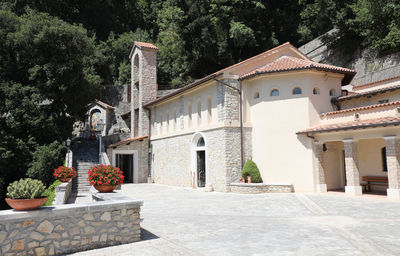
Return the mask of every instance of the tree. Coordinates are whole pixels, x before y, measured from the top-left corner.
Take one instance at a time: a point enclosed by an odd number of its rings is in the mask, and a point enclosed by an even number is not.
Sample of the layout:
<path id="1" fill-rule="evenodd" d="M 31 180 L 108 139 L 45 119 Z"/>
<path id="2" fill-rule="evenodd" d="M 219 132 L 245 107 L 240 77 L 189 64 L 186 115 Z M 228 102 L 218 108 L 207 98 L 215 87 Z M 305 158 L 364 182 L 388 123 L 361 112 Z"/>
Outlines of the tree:
<path id="1" fill-rule="evenodd" d="M 105 69 L 104 57 L 98 50 L 93 37 L 89 37 L 87 32 L 82 26 L 72 25 L 44 13 L 28 10 L 26 14 L 18 16 L 3 4 L 0 9 L 0 21 L 2 25 L 0 29 L 0 98 L 0 136 L 0 175 L 4 185 L 0 197 L 4 198 L 4 189 L 9 182 L 23 177 L 30 166 L 36 166 L 32 161 L 34 153 L 57 140 L 59 145 L 70 135 L 73 122 L 85 116 L 87 105 L 95 99 L 99 94 L 107 74 L 101 74 Z"/>

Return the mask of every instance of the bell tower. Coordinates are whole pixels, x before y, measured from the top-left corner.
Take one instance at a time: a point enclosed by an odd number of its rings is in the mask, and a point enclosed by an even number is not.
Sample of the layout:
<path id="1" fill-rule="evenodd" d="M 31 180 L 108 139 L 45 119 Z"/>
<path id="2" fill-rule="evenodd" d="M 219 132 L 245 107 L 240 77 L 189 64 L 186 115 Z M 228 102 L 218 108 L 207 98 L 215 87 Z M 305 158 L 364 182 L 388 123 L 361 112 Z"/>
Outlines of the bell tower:
<path id="1" fill-rule="evenodd" d="M 157 56 L 158 48 L 153 44 L 141 42 L 135 42 L 133 47 L 129 56 L 131 61 L 131 137 L 145 136 L 149 134 L 149 110 L 145 109 L 143 105 L 157 98 Z"/>

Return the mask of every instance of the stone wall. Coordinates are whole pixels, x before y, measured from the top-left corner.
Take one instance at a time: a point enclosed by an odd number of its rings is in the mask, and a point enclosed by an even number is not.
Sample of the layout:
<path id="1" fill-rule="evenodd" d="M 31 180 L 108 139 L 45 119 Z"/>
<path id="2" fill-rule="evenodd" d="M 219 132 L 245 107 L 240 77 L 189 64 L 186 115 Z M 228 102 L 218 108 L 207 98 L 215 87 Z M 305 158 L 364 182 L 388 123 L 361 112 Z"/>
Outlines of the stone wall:
<path id="1" fill-rule="evenodd" d="M 254 183 L 232 183 L 231 182 L 230 187 L 231 192 L 236 193 L 250 194 L 267 193 L 289 193 L 294 192 L 294 188 L 293 185 L 287 184 L 276 184 Z"/>
<path id="2" fill-rule="evenodd" d="M 206 179 L 207 185 L 212 186 L 214 190 L 225 192 L 229 191 L 229 183 L 239 181 L 241 168 L 240 157 L 240 128 L 236 127 L 226 127 L 210 130 L 202 131 L 206 145 Z M 155 183 L 159 183 L 177 186 L 194 186 L 193 181 L 193 177 L 196 173 L 195 164 L 196 160 L 192 146 L 192 140 L 194 133 L 177 136 L 173 136 L 151 141 L 153 154 L 152 163 L 152 175 Z"/>
<path id="3" fill-rule="evenodd" d="M 58 186 L 55 187 L 55 200 L 53 204 L 56 205 L 58 205 L 65 204 L 68 200 L 71 193 L 72 187 L 72 179 L 68 182 L 64 182 Z"/>
<path id="4" fill-rule="evenodd" d="M 0 255 L 57 255 L 127 243 L 135 242 L 140 240 L 140 208 L 143 202 L 136 200 L 127 200 L 125 201 L 113 202 L 107 201 L 88 204 L 72 205 L 63 205 L 52 207 L 43 207 L 37 210 L 24 212 L 19 212 L 12 210 L 8 210 L 0 211 Z"/>

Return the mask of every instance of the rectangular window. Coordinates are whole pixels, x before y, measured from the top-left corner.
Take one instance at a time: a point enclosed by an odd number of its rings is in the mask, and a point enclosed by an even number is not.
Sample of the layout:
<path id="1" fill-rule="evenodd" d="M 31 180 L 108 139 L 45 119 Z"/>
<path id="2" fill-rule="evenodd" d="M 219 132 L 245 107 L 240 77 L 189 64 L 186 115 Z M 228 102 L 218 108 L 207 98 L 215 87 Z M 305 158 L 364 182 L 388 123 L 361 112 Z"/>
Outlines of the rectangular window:
<path id="1" fill-rule="evenodd" d="M 160 126 L 160 134 L 162 134 L 163 130 L 163 115 L 164 114 L 160 113 L 160 121 L 159 119 Z"/>
<path id="2" fill-rule="evenodd" d="M 166 133 L 170 132 L 169 131 L 169 119 L 170 115 L 169 114 L 169 110 L 166 115 Z"/>
<path id="3" fill-rule="evenodd" d="M 199 125 L 201 125 L 201 120 L 202 118 L 201 113 L 202 115 L 201 110 L 201 99 L 198 100 L 197 108 L 198 124 Z"/>
<path id="4" fill-rule="evenodd" d="M 173 116 L 174 114 L 173 118 L 174 118 L 173 124 L 173 128 L 174 132 L 176 129 L 177 119 L 176 112 L 176 108 L 175 106 L 174 111 Z"/>
<path id="5" fill-rule="evenodd" d="M 212 109 L 211 100 L 211 96 L 208 96 L 207 108 L 208 118 L 208 123 L 211 123 L 212 119 Z"/>
<path id="6" fill-rule="evenodd" d="M 387 164 L 386 151 L 386 147 L 383 147 L 381 150 L 382 166 L 382 168 L 383 172 L 387 172 Z"/>
<path id="7" fill-rule="evenodd" d="M 388 103 L 390 101 L 387 99 L 383 99 L 385 100 L 380 100 L 379 99 L 378 104 L 380 104 Z"/>
<path id="8" fill-rule="evenodd" d="M 191 128 L 192 122 L 192 105 L 193 104 L 189 103 L 188 108 L 188 127 Z"/>

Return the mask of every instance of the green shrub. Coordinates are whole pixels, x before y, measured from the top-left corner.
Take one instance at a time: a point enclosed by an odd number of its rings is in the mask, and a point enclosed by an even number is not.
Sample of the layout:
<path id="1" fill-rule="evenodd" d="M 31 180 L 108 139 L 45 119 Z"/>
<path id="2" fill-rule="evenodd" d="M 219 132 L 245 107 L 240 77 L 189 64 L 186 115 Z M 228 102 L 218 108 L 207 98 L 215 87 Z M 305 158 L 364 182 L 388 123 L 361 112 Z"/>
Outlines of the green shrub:
<path id="1" fill-rule="evenodd" d="M 16 199 L 27 199 L 40 198 L 45 190 L 46 188 L 44 184 L 39 180 L 38 180 L 27 178 L 23 179 L 21 179 L 10 184 L 7 188 L 7 195 L 9 198 Z"/>
<path id="2" fill-rule="evenodd" d="M 54 179 L 53 175 L 54 169 L 61 165 L 63 162 L 66 150 L 64 145 L 58 141 L 54 141 L 53 143 L 46 145 L 38 147 L 36 151 L 33 154 L 33 160 L 31 165 L 27 172 L 28 177 L 41 180 L 47 186 L 53 183 L 55 179 Z"/>
<path id="3" fill-rule="evenodd" d="M 62 182 L 58 180 L 56 180 L 44 191 L 43 196 L 47 196 L 48 198 L 44 205 L 46 206 L 50 206 L 52 205 L 55 198 L 55 187 L 56 187 L 63 183 Z"/>
<path id="4" fill-rule="evenodd" d="M 251 179 L 252 183 L 261 183 L 262 181 L 259 170 L 256 164 L 251 160 L 247 160 L 244 166 L 241 174 L 243 179 L 247 180 L 247 176 L 251 176 Z"/>

